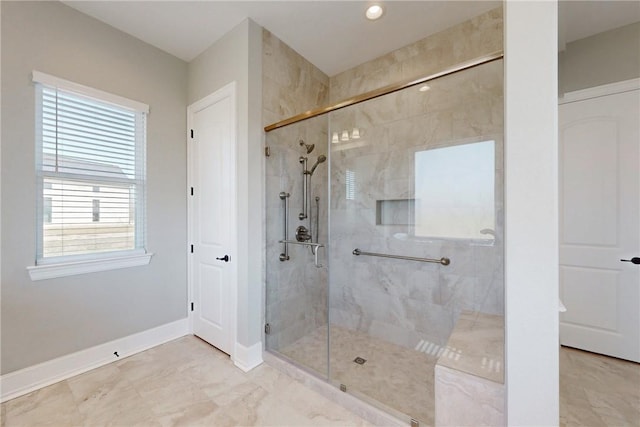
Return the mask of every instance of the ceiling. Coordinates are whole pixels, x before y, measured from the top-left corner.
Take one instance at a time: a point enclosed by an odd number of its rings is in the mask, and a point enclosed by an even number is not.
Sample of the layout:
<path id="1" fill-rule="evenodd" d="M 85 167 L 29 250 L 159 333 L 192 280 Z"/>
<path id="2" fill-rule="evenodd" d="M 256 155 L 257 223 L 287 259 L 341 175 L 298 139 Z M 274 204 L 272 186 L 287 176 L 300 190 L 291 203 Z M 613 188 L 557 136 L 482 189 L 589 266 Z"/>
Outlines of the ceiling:
<path id="1" fill-rule="evenodd" d="M 379 21 L 371 22 L 365 19 L 364 12 L 370 1 L 317 0 L 313 1 L 197 1 L 179 0 L 175 1 L 62 1 L 67 5 L 140 39 L 186 61 L 190 61 L 246 18 L 250 18 L 271 32 L 327 74 L 331 76 L 418 40 L 501 5 L 502 1 L 384 1 L 385 14 Z M 560 6 L 560 45 L 609 29 L 640 21 L 640 1 L 565 1 Z"/>

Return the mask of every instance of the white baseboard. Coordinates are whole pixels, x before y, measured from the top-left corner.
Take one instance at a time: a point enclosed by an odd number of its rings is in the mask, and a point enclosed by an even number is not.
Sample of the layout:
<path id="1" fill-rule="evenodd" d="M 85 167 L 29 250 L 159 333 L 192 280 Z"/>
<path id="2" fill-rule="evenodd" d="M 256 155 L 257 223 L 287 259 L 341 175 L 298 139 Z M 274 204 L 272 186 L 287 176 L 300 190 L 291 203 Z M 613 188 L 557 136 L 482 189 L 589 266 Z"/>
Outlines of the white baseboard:
<path id="1" fill-rule="evenodd" d="M 262 342 L 258 342 L 249 347 L 244 346 L 238 343 L 235 344 L 235 353 L 233 359 L 235 365 L 245 372 L 249 371 L 263 363 L 262 354 Z"/>
<path id="2" fill-rule="evenodd" d="M 9 400 L 85 372 L 189 334 L 188 318 L 184 318 L 155 328 L 118 339 L 67 355 L 0 376 L 0 403 Z M 118 352 L 118 358 L 113 352 Z"/>

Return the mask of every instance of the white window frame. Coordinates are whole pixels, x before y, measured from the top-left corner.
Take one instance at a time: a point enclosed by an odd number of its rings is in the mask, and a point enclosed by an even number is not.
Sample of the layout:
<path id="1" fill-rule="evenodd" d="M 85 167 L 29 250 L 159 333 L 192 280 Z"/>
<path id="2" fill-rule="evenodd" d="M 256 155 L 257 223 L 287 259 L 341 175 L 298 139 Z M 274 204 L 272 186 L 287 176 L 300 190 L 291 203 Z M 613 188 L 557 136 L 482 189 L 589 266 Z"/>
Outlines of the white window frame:
<path id="1" fill-rule="evenodd" d="M 146 251 L 146 242 L 143 241 L 137 249 L 87 254 L 41 258 L 41 254 L 37 254 L 35 265 L 26 267 L 32 280 L 39 280 L 138 266 L 148 264 L 153 254 Z M 146 114 L 150 113 L 148 105 L 106 92 L 72 82 L 33 70 L 32 79 L 35 84 L 64 90 L 129 109 Z M 37 202 L 38 213 L 37 224 L 38 251 L 42 248 L 43 231 L 42 206 L 42 202 Z M 42 200 L 43 194 L 43 187 L 39 177 L 38 192 L 37 197 Z M 36 124 L 36 129 L 40 129 L 41 111 L 37 111 Z M 142 227 L 146 227 L 146 218 L 140 218 Z M 39 151 L 36 156 L 42 156 L 40 142 L 38 142 Z M 146 216 L 146 209 L 142 209 L 142 216 Z M 136 225 L 136 241 L 138 237 L 138 225 Z M 140 203 L 147 204 L 144 196 Z M 42 138 L 38 133 L 35 138 Z M 142 236 L 146 234 L 143 229 Z M 38 89 L 35 93 L 41 93 Z"/>

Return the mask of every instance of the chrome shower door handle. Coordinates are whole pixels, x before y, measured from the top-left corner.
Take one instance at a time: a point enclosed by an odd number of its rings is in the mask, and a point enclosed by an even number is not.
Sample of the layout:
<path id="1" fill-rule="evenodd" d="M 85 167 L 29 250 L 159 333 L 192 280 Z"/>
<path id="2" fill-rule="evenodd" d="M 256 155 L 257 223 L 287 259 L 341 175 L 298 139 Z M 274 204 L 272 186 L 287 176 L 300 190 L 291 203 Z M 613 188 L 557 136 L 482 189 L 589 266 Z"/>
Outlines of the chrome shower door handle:
<path id="1" fill-rule="evenodd" d="M 290 193 L 284 192 L 280 192 L 279 197 L 284 203 L 284 241 L 286 242 L 288 239 L 288 233 L 289 211 L 289 201 Z M 287 243 L 284 243 L 284 250 L 279 256 L 279 260 L 283 262 L 290 259 L 288 252 L 288 247 Z"/>
<path id="2" fill-rule="evenodd" d="M 622 259 L 619 261 L 624 262 L 630 262 L 637 265 L 640 265 L 640 257 L 634 257 L 630 259 Z"/>

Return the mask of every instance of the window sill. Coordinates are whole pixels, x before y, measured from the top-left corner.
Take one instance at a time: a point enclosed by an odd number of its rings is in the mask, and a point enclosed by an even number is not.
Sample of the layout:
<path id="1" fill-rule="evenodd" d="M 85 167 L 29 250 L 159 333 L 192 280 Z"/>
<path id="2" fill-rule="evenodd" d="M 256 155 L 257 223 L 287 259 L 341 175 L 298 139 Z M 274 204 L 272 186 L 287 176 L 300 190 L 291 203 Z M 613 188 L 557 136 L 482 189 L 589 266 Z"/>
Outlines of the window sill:
<path id="1" fill-rule="evenodd" d="M 152 253 L 139 254 L 89 260 L 52 264 L 48 264 L 27 267 L 31 280 L 35 281 L 62 277 L 111 270 L 139 266 L 150 264 L 150 260 L 153 255 Z"/>

